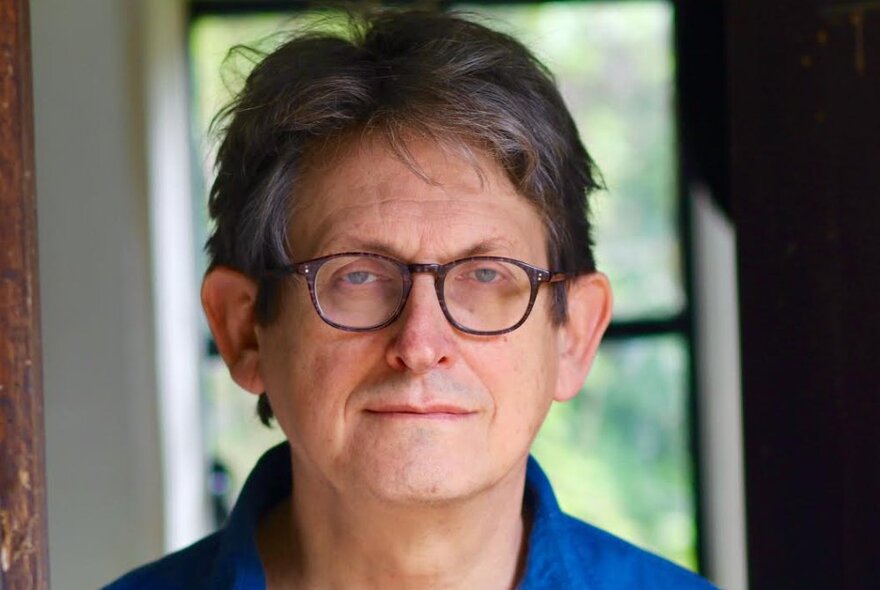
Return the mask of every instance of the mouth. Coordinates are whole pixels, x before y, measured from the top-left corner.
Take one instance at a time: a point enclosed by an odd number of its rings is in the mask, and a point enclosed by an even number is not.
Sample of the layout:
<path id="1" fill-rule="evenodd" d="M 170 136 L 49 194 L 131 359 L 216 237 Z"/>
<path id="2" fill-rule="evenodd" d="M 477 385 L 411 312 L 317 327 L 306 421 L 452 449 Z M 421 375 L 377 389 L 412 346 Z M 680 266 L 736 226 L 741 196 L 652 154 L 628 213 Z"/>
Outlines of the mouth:
<path id="1" fill-rule="evenodd" d="M 425 406 L 403 405 L 386 405 L 365 409 L 366 413 L 377 418 L 398 419 L 409 419 L 458 420 L 473 416 L 477 412 L 456 406 L 440 404 L 434 404 Z"/>

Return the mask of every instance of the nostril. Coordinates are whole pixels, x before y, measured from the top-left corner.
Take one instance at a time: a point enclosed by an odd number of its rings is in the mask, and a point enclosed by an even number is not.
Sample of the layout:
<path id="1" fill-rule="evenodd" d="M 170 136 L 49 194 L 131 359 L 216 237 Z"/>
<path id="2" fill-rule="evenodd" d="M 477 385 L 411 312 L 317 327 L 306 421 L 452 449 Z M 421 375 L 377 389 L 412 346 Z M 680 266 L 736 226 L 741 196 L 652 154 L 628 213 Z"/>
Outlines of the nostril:
<path id="1" fill-rule="evenodd" d="M 440 366 L 449 366 L 452 361 L 452 353 L 454 346 L 449 333 L 451 329 L 435 301 L 436 311 L 420 310 L 419 305 L 407 310 L 397 323 L 396 332 L 389 343 L 388 356 L 389 365 L 396 370 L 405 370 L 421 373 Z"/>

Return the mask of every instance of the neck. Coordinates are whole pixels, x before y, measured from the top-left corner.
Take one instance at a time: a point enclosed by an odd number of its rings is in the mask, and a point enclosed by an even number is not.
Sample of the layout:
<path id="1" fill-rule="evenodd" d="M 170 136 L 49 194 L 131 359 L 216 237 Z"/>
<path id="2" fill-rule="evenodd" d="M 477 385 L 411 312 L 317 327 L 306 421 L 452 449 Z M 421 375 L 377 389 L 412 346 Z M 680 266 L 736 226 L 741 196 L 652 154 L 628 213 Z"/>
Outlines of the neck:
<path id="1" fill-rule="evenodd" d="M 344 588 L 457 589 L 472 588 L 507 590 L 515 587 L 525 560 L 527 525 L 522 510 L 525 470 L 525 463 L 496 486 L 467 499 L 441 504 L 400 506 L 370 499 L 345 497 L 294 471 L 294 494 L 265 519 L 258 535 L 258 544 L 269 588 Z"/>

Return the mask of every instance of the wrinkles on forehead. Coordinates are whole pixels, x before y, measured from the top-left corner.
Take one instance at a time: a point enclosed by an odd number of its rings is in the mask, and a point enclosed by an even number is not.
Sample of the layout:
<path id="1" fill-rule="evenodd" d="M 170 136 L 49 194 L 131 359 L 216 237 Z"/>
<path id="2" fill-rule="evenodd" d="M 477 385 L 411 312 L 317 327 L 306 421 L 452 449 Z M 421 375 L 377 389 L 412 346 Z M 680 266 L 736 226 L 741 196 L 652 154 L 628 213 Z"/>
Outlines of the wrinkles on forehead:
<path id="1" fill-rule="evenodd" d="M 520 236 L 535 233 L 534 220 L 539 217 L 533 206 L 517 192 L 499 166 L 483 154 L 471 152 L 478 159 L 473 162 L 434 142 L 412 141 L 410 154 L 421 170 L 417 172 L 385 143 L 369 137 L 360 141 L 323 145 L 319 152 L 312 152 L 310 164 L 298 183 L 297 206 L 291 220 L 290 253 L 294 261 L 342 251 L 374 251 L 409 260 L 429 250 L 434 257 L 450 260 L 468 255 L 487 254 L 530 257 L 535 264 L 544 264 L 545 255 L 531 251 Z M 544 235 L 542 226 L 536 229 Z"/>
<path id="2" fill-rule="evenodd" d="M 312 209 L 302 213 L 301 222 L 294 225 L 298 238 L 294 255 L 296 260 L 345 251 L 367 251 L 386 254 L 403 260 L 414 261 L 429 253 L 434 260 L 419 260 L 423 262 L 446 261 L 471 255 L 492 255 L 521 256 L 527 254 L 528 248 L 518 236 L 517 223 L 509 219 L 502 206 L 496 216 L 482 203 L 459 199 L 440 200 L 416 199 L 390 199 L 373 202 L 365 195 L 363 204 L 353 197 L 331 207 Z"/>
<path id="3" fill-rule="evenodd" d="M 332 175 L 341 161 L 385 149 L 417 177 L 429 184 L 435 185 L 439 182 L 414 152 L 412 147 L 428 144 L 438 149 L 446 158 L 457 159 L 468 164 L 481 183 L 486 181 L 486 165 L 493 167 L 498 165 L 489 155 L 487 150 L 476 145 L 468 138 L 450 131 L 439 135 L 427 129 L 415 131 L 404 128 L 399 130 L 394 125 L 380 126 L 369 127 L 357 127 L 336 135 L 316 139 L 307 147 L 298 165 L 298 177 L 311 179 Z M 296 210 L 310 205 L 314 200 L 295 203 Z"/>
<path id="4" fill-rule="evenodd" d="M 334 211 L 310 232 L 303 236 L 310 247 L 308 252 L 302 252 L 303 256 L 312 257 L 346 251 L 368 251 L 387 255 L 410 262 L 443 262 L 474 255 L 521 255 L 526 248 L 516 236 L 510 236 L 509 225 L 504 219 L 492 220 L 484 209 L 456 201 L 423 201 L 389 200 L 375 206 L 347 207 Z"/>
<path id="5" fill-rule="evenodd" d="M 511 241 L 502 237 L 482 239 L 470 246 L 457 249 L 454 254 L 437 261 L 424 261 L 406 260 L 410 262 L 447 262 L 458 259 L 476 256 L 493 255 L 508 252 L 514 248 Z M 383 241 L 362 239 L 353 236 L 332 246 L 347 251 L 361 251 L 381 254 L 395 258 L 402 259 L 406 258 L 398 248 Z"/>

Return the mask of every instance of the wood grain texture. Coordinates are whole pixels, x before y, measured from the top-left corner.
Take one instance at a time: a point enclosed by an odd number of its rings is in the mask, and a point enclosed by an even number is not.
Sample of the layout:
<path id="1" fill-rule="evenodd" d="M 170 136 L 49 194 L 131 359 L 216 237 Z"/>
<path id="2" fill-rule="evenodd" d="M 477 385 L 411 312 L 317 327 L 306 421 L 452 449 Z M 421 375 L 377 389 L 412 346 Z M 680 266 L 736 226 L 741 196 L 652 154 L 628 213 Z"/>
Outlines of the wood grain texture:
<path id="1" fill-rule="evenodd" d="M 880 23 L 880 6 L 877 2 L 787 1 L 740 0 L 730 3 L 729 54 L 732 154 L 730 175 L 737 232 L 740 289 L 749 576 L 749 589 L 810 588 L 856 590 L 877 587 L 880 474 L 876 461 L 880 453 L 880 396 L 877 392 L 880 339 Z"/>
<path id="2" fill-rule="evenodd" d="M 27 0 L 0 0 L 0 588 L 7 590 L 42 590 L 48 587 L 45 469 L 43 438 L 41 364 L 33 139 L 33 124 L 28 9 Z"/>

